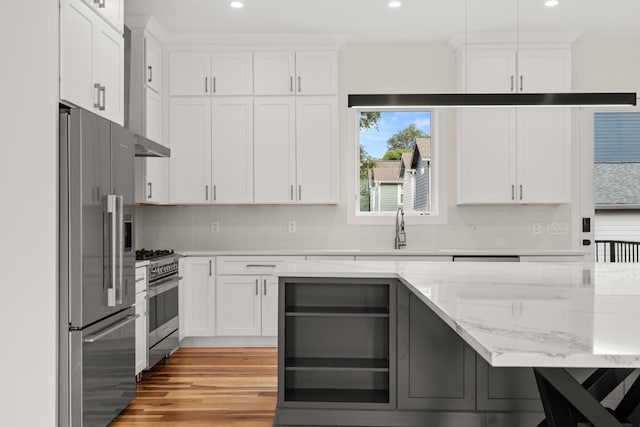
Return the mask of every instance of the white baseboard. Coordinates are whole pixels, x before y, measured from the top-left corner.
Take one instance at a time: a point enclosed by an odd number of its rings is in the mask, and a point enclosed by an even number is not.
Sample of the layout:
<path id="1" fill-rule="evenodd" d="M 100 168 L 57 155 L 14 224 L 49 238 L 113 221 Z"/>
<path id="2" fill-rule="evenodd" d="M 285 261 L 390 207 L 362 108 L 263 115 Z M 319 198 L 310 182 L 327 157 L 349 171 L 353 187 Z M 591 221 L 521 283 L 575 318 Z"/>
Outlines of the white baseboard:
<path id="1" fill-rule="evenodd" d="M 226 336 L 224 337 L 185 337 L 181 340 L 180 345 L 182 347 L 277 347 L 277 337 L 249 337 L 245 336 L 237 337 L 230 337 Z"/>

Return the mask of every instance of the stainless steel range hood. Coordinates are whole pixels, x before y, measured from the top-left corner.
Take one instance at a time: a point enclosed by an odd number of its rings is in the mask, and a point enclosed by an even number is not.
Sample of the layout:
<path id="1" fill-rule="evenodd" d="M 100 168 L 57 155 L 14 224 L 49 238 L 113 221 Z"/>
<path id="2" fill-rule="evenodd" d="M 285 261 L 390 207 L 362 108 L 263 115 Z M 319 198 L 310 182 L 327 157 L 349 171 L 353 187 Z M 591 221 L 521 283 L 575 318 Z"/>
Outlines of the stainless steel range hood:
<path id="1" fill-rule="evenodd" d="M 136 133 L 135 154 L 136 157 L 170 157 L 170 149 L 141 135 L 137 134 Z"/>

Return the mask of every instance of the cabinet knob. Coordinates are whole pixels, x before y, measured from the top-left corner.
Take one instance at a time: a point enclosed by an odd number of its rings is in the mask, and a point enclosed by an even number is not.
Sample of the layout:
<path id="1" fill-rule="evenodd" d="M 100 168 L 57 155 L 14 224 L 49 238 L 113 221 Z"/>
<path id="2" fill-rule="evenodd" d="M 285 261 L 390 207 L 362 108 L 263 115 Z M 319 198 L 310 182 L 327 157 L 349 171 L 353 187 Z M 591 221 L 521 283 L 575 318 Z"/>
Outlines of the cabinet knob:
<path id="1" fill-rule="evenodd" d="M 148 66 L 148 82 L 152 82 L 152 66 Z"/>

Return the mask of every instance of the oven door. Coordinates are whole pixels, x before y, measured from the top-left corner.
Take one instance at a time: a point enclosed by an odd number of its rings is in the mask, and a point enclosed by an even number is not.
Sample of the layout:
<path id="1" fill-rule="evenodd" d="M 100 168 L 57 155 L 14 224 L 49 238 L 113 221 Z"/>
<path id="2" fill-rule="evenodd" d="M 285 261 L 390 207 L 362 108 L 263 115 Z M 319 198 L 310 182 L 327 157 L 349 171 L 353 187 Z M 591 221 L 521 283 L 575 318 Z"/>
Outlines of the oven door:
<path id="1" fill-rule="evenodd" d="M 177 275 L 149 284 L 148 297 L 148 311 L 149 339 L 148 346 L 152 347 L 168 335 L 178 329 L 179 325 L 178 311 L 179 303 L 179 282 L 182 278 Z"/>

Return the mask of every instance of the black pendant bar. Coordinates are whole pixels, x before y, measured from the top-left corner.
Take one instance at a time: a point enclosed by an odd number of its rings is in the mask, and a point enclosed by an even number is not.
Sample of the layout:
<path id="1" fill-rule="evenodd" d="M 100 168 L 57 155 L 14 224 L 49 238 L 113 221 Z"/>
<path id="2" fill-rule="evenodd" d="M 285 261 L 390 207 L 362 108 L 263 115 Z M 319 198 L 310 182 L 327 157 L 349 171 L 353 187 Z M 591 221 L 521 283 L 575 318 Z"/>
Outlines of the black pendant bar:
<path id="1" fill-rule="evenodd" d="M 637 101 L 637 94 L 633 92 L 623 92 L 619 93 L 483 93 L 461 94 L 348 94 L 348 108 L 395 107 L 448 107 L 519 106 L 635 106 Z"/>

